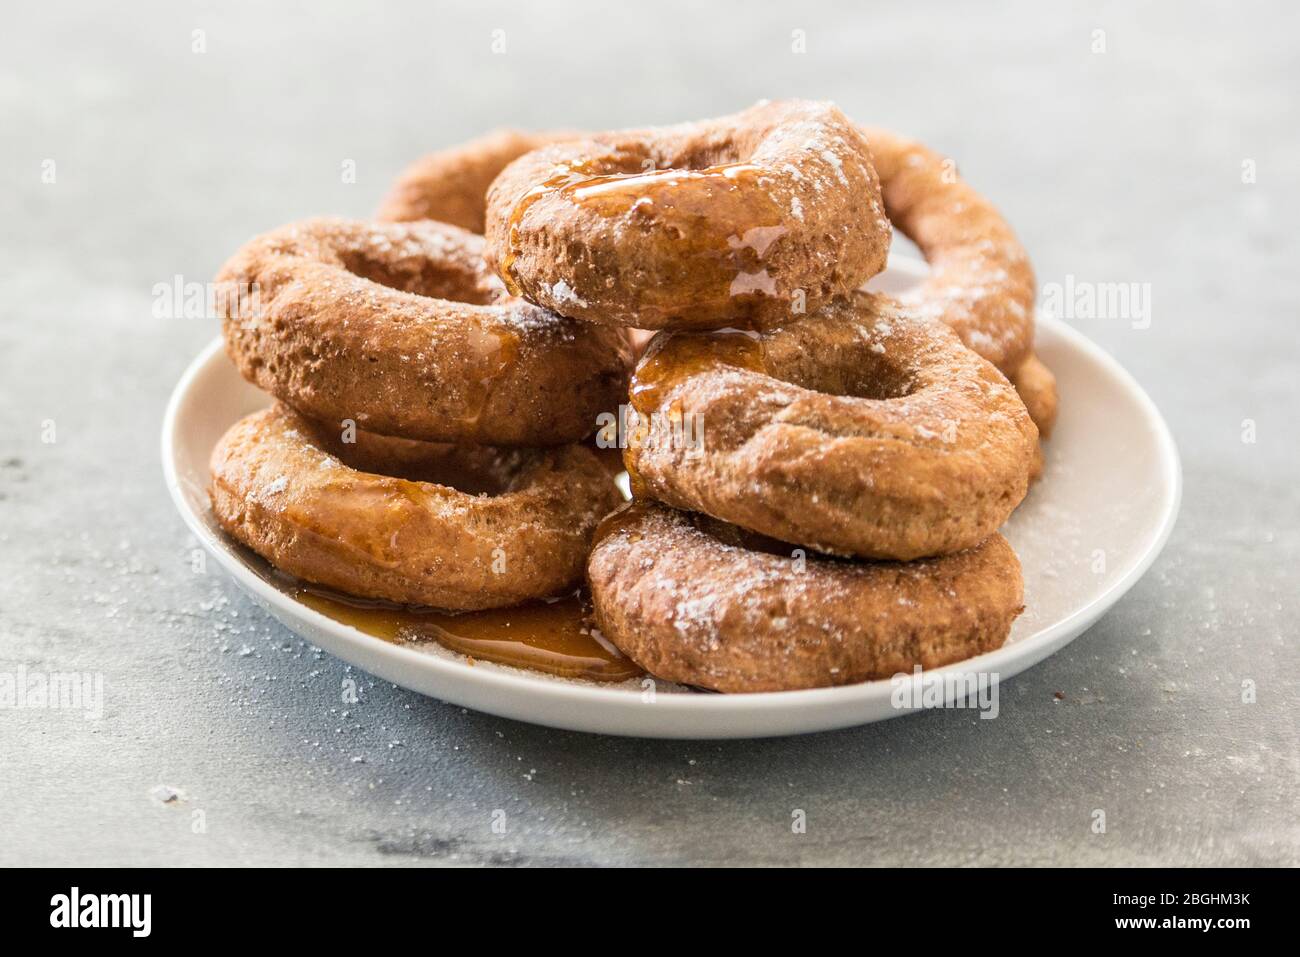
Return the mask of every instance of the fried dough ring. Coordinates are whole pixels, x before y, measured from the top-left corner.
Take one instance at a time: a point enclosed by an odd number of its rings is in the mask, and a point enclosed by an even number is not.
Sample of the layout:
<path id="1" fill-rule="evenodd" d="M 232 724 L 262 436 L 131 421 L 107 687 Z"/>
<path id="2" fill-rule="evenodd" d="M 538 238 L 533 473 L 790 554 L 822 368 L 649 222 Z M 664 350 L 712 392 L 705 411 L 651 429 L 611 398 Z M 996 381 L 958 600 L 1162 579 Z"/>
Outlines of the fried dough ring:
<path id="1" fill-rule="evenodd" d="M 1036 355 L 1031 355 L 1009 379 L 1024 403 L 1039 432 L 1040 439 L 1049 439 L 1057 418 L 1059 401 L 1055 376 Z"/>
<path id="2" fill-rule="evenodd" d="M 501 277 L 525 298 L 562 314 L 603 324 L 643 328 L 709 328 L 777 323 L 858 287 L 885 267 L 890 233 L 867 145 L 855 126 L 833 105 L 803 101 L 761 103 L 733 116 L 675 126 L 599 134 L 529 152 L 505 168 L 488 192 L 485 255 Z"/>
<path id="3" fill-rule="evenodd" d="M 892 224 L 917 245 L 933 271 L 921 285 L 899 297 L 903 304 L 953 327 L 964 343 L 1011 377 L 1029 357 L 1033 342 L 1035 281 L 1027 254 L 1006 221 L 988 201 L 958 177 L 951 161 L 923 146 L 885 130 L 863 127 L 879 177 L 886 212 Z"/>
<path id="4" fill-rule="evenodd" d="M 599 520 L 622 500 L 609 472 L 591 450 L 577 445 L 537 451 L 448 446 L 356 433 L 356 444 L 345 445 L 339 436 L 279 404 L 243 419 L 229 430 L 212 451 L 210 501 L 219 523 L 233 536 L 281 570 L 305 580 L 364 597 L 457 610 L 501 607 L 560 594 L 580 582 L 591 538 Z M 451 471 L 466 491 L 420 478 L 446 479 Z M 482 488 L 499 494 L 472 494 Z"/>
<path id="5" fill-rule="evenodd" d="M 1010 379 L 1038 430 L 1040 439 L 1030 473 L 1030 482 L 1036 482 L 1041 478 L 1045 467 L 1045 459 L 1042 443 L 1049 438 L 1057 417 L 1058 399 L 1055 375 L 1032 353 Z"/>
<path id="6" fill-rule="evenodd" d="M 577 133 L 554 131 L 531 133 L 504 129 L 498 130 L 460 145 L 426 155 L 410 165 L 400 175 L 381 204 L 376 219 L 396 222 L 430 219 L 452 224 L 478 234 L 484 233 L 486 195 L 492 182 L 505 166 L 525 153 L 555 142 L 581 136 Z"/>
<path id="7" fill-rule="evenodd" d="M 632 401 L 641 435 L 633 432 L 624 456 L 638 496 L 701 512 L 781 540 L 832 553 L 905 560 L 966 550 L 988 537 L 1024 497 L 1038 432 L 1008 381 L 941 324 L 910 315 L 884 296 L 858 292 L 809 317 L 767 333 L 659 333 L 633 375 Z M 702 449 L 692 449 L 683 430 L 697 422 L 702 426 Z M 680 421 L 676 435 L 668 425 Z"/>
<path id="8" fill-rule="evenodd" d="M 248 242 L 220 271 L 218 282 L 253 294 L 225 296 L 224 333 L 228 352 L 246 378 L 309 417 L 336 423 L 350 418 L 367 431 L 416 439 L 506 445 L 551 445 L 576 441 L 593 432 L 597 415 L 619 405 L 632 355 L 622 331 L 594 328 L 510 297 L 481 263 L 482 237 L 440 223 L 374 224 L 322 217 L 283 227 Z"/>
<path id="9" fill-rule="evenodd" d="M 996 533 L 972 549 L 944 557 L 905 563 L 859 563 L 805 555 L 774 542 L 756 543 L 733 526 L 640 501 L 606 519 L 598 531 L 587 568 L 596 620 L 603 635 L 648 672 L 663 679 L 726 692 L 761 692 L 843 685 L 937 667 L 1001 647 L 1024 604 L 1020 562 L 1006 540 Z"/>

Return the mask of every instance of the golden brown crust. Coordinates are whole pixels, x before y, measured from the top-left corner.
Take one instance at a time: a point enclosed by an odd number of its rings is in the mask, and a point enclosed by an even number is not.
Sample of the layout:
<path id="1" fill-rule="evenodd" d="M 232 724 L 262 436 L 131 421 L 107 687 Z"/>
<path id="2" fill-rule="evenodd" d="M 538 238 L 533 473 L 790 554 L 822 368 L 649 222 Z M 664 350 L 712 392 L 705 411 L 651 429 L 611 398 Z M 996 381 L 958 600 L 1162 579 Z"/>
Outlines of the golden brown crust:
<path id="1" fill-rule="evenodd" d="M 1010 378 L 1039 432 L 1041 440 L 1049 439 L 1057 418 L 1059 401 L 1055 376 L 1037 356 L 1032 354 Z"/>
<path id="2" fill-rule="evenodd" d="M 1057 417 L 1058 399 L 1055 376 L 1036 356 L 1031 354 L 1010 379 L 1039 431 L 1039 441 L 1030 474 L 1030 482 L 1036 482 L 1043 476 L 1045 460 L 1042 443 L 1049 438 Z"/>
<path id="3" fill-rule="evenodd" d="M 624 394 L 632 352 L 624 333 L 566 319 L 509 296 L 481 264 L 481 237 L 441 223 L 376 224 L 324 218 L 289 225 L 249 241 L 222 269 L 217 280 L 227 289 L 248 289 L 253 295 L 227 295 L 223 326 L 228 352 L 246 378 L 311 418 L 334 422 L 351 419 L 368 431 L 417 439 L 507 445 L 551 445 L 576 441 L 593 432 L 598 414 L 616 407 Z"/>
<path id="4" fill-rule="evenodd" d="M 632 400 L 645 436 L 633 435 L 624 456 L 639 495 L 696 511 L 787 541 L 833 553 L 904 560 L 959 551 L 974 546 L 996 530 L 1025 495 L 1038 434 L 1023 405 L 1005 378 L 940 324 L 913 316 L 883 296 L 861 292 L 798 322 L 764 333 L 660 333 L 633 376 Z M 686 429 L 698 424 L 703 434 L 693 447 Z M 682 422 L 676 433 L 666 424 Z"/>
<path id="5" fill-rule="evenodd" d="M 891 222 L 919 247 L 933 271 L 917 289 L 899 297 L 904 305 L 951 325 L 965 344 L 1011 376 L 1028 357 L 1033 343 L 1035 280 L 1027 254 L 1006 221 L 988 201 L 958 177 L 951 161 L 919 144 L 884 130 L 863 127 L 881 184 L 885 208 Z"/>
<path id="6" fill-rule="evenodd" d="M 478 234 L 484 233 L 486 194 L 491 183 L 506 165 L 525 153 L 551 143 L 576 137 L 582 134 L 561 131 L 529 132 L 505 129 L 498 130 L 465 143 L 427 155 L 413 163 L 402 172 L 381 204 L 377 217 L 381 221 L 407 221 L 430 219 L 452 224 Z"/>
<path id="7" fill-rule="evenodd" d="M 1045 456 L 1041 440 L 1035 445 L 1034 453 L 1029 472 L 1029 481 L 1031 486 L 1039 481 L 1043 476 L 1045 469 Z"/>
<path id="8" fill-rule="evenodd" d="M 217 519 L 230 534 L 288 574 L 358 596 L 458 610 L 501 607 L 565 592 L 580 581 L 591 538 L 599 520 L 622 500 L 610 474 L 591 451 L 578 445 L 546 450 L 505 450 L 437 445 L 356 433 L 356 445 L 280 405 L 249 416 L 232 427 L 212 451 L 210 500 Z M 452 472 L 465 491 L 419 478 L 446 478 Z M 487 487 L 498 494 L 472 494 Z"/>
<path id="9" fill-rule="evenodd" d="M 1024 604 L 1020 564 L 1006 540 L 996 533 L 973 549 L 945 557 L 905 563 L 860 563 L 813 556 L 771 542 L 749 548 L 736 529 L 655 504 L 635 503 L 606 520 L 598 532 L 587 568 L 596 618 L 601 633 L 646 670 L 662 679 L 728 692 L 778 691 L 849 684 L 951 663 L 1001 647 Z"/>
<path id="10" fill-rule="evenodd" d="M 529 300 L 566 315 L 599 323 L 644 328 L 701 328 L 772 324 L 815 309 L 832 296 L 854 290 L 884 267 L 890 235 L 867 145 L 853 124 L 832 104 L 778 100 L 720 119 L 667 127 L 599 134 L 529 152 L 506 168 L 489 189 L 486 228 L 488 260 L 503 278 Z"/>

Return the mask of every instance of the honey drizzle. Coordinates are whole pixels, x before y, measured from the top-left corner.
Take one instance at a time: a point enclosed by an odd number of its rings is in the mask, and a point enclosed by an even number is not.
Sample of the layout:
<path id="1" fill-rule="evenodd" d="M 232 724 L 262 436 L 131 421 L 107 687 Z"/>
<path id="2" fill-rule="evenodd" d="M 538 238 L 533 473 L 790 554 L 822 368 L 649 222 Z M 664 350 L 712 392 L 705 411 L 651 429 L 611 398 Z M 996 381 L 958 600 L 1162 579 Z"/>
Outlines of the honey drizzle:
<path id="1" fill-rule="evenodd" d="M 657 414 L 667 416 L 669 421 L 680 420 L 684 413 L 676 401 L 667 409 L 661 408 L 664 395 L 676 384 L 691 376 L 722 365 L 761 372 L 766 370 L 762 341 L 757 336 L 742 330 L 725 329 L 707 332 L 677 332 L 664 334 L 654 349 L 648 352 L 637 365 L 630 383 L 630 403 L 638 419 L 638 426 L 628 434 L 628 453 L 624 457 L 633 499 L 648 499 L 654 497 L 648 485 L 637 469 L 634 451 Z"/>
<path id="2" fill-rule="evenodd" d="M 638 414 L 648 416 L 660 409 L 663 396 L 673 385 L 691 376 L 720 365 L 761 372 L 766 369 L 762 341 L 758 336 L 742 330 L 718 330 L 707 332 L 677 332 L 668 334 L 655 349 L 644 357 L 635 369 L 630 386 L 631 404 Z"/>
<path id="3" fill-rule="evenodd" d="M 627 503 L 605 516 L 598 525 L 593 537 L 593 546 L 607 538 L 639 523 L 646 512 L 657 506 L 643 499 L 636 499 Z M 629 533 L 630 541 L 640 541 L 640 536 L 635 533 Z"/>
<path id="4" fill-rule="evenodd" d="M 644 206 L 657 210 L 672 210 L 705 222 L 715 219 L 721 208 L 716 206 L 718 189 L 734 195 L 742 182 L 762 174 L 762 167 L 747 163 L 721 164 L 697 170 L 673 169 L 587 175 L 587 164 L 579 163 L 572 166 L 559 166 L 556 174 L 523 194 L 512 209 L 507 225 L 507 248 L 499 274 L 512 295 L 519 296 L 522 292 L 514 272 L 520 248 L 519 234 L 522 221 L 530 208 L 543 197 L 557 193 L 577 205 L 609 218 L 625 214 Z M 673 192 L 683 182 L 703 185 L 701 201 L 693 205 L 679 203 L 687 194 Z M 718 254 L 733 252 L 739 247 L 728 242 L 720 245 Z"/>
<path id="5" fill-rule="evenodd" d="M 499 275 L 511 295 L 517 297 L 521 295 L 522 291 L 515 277 L 515 266 L 519 252 L 519 233 L 522 220 L 533 204 L 543 197 L 556 191 L 568 183 L 574 182 L 579 175 L 577 168 L 559 167 L 563 170 L 542 183 L 531 188 L 522 195 L 513 207 L 508 221 L 507 236 L 507 249 L 499 270 Z"/>
<path id="6" fill-rule="evenodd" d="M 478 330 L 476 338 L 472 338 L 470 344 L 476 353 L 476 358 L 481 364 L 482 373 L 475 382 L 472 378 L 466 381 L 465 396 L 468 407 L 463 423 L 476 434 L 480 434 L 480 424 L 492 392 L 493 385 L 517 363 L 520 351 L 520 336 L 508 328 Z"/>
<path id="7" fill-rule="evenodd" d="M 607 217 L 620 215 L 646 202 L 656 204 L 671 197 L 670 190 L 683 182 L 700 184 L 732 190 L 742 181 L 761 172 L 761 167 L 744 162 L 718 165 L 698 170 L 680 169 L 653 170 L 636 173 L 618 173 L 599 175 L 564 185 L 559 190 L 574 202 Z"/>
<path id="8" fill-rule="evenodd" d="M 534 601 L 503 609 L 458 613 L 357 598 L 301 582 L 292 592 L 298 601 L 329 617 L 382 640 L 400 644 L 436 643 L 473 660 L 483 660 L 558 676 L 614 683 L 639 676 L 645 672 L 602 637 L 592 622 L 589 598 L 582 592 L 551 601 Z"/>

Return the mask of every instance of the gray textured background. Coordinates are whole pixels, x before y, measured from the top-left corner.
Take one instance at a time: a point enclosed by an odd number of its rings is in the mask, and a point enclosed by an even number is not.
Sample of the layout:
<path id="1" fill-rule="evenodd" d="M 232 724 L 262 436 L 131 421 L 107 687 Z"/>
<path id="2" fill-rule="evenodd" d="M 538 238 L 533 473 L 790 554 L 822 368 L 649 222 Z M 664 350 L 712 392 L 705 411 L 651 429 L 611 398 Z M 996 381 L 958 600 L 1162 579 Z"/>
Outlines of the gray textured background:
<path id="1" fill-rule="evenodd" d="M 50 711 L 0 711 L 0 863 L 1107 863 L 1297 863 L 1297 722 L 1297 352 L 1298 20 L 1294 4 L 1011 5 L 995 16 L 977 4 L 826 4 L 790 4 L 476 5 L 469 11 L 437 4 L 39 3 L 11 10 L 0 38 L 0 584 L 0 670 L 98 670 L 106 678 L 103 720 Z M 961 160 L 964 174 L 997 201 L 1027 242 L 1042 280 L 1150 282 L 1154 323 L 1141 332 L 1118 320 L 1075 323 L 1130 368 L 1168 417 L 1182 451 L 1187 486 L 1180 526 L 1154 570 L 1089 634 L 1005 687 L 998 721 L 950 711 L 802 739 L 714 744 L 657 743 L 560 733 L 470 713 L 365 679 L 363 701 L 342 717 L 337 690 L 347 667 L 310 649 L 244 600 L 217 571 L 191 573 L 190 542 L 163 489 L 156 444 L 164 401 L 185 364 L 216 331 L 213 321 L 151 318 L 153 284 L 178 275 L 202 281 L 250 234 L 311 213 L 367 214 L 407 160 L 499 125 L 604 127 L 701 117 L 783 95 L 835 98 L 852 116 L 909 131 Z M 791 834 L 791 809 L 808 811 L 808 834 Z M 1108 833 L 1090 833 L 1091 809 L 1107 810 Z M 169 805 L 150 795 L 161 784 L 185 792 Z M 791 30 L 807 31 L 807 54 L 791 53 Z M 1257 681 L 1258 703 L 1240 702 L 1244 678 Z M 507 834 L 490 832 L 495 808 L 507 811 Z M 495 28 L 506 30 L 506 54 L 489 51 Z M 356 160 L 357 183 L 340 182 L 345 159 Z M 206 30 L 206 53 L 192 53 L 192 30 Z M 1257 442 L 1242 443 L 1242 420 L 1256 421 Z M 43 421 L 55 420 L 57 442 L 41 443 Z M 1245 159 L 1257 163 L 1258 182 L 1241 182 Z M 1095 29 L 1105 30 L 1106 53 L 1091 53 Z M 44 161 L 55 160 L 56 183 L 41 182 Z M 204 811 L 207 833 L 192 833 L 193 811 Z"/>

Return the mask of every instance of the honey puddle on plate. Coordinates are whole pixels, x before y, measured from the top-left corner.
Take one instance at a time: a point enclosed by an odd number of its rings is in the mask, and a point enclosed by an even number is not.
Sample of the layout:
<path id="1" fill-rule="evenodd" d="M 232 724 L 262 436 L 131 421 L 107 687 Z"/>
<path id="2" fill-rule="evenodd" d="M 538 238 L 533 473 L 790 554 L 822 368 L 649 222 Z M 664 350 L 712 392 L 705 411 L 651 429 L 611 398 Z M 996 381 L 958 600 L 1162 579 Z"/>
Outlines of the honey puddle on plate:
<path id="1" fill-rule="evenodd" d="M 508 608 L 476 612 L 454 613 L 357 598 L 314 586 L 299 584 L 293 591 L 295 599 L 330 618 L 386 641 L 402 644 L 433 642 L 470 658 L 539 671 L 558 676 L 608 682 L 623 681 L 645 673 L 598 633 L 592 621 L 589 599 L 582 593 L 550 601 L 535 601 Z"/>

